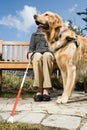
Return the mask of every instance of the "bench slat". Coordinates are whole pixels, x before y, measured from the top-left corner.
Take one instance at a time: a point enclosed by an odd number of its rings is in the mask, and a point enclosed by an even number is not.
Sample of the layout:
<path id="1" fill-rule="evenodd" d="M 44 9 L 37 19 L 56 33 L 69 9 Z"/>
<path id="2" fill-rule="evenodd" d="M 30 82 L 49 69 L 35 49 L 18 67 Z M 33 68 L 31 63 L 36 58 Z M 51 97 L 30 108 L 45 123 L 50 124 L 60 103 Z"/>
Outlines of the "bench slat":
<path id="1" fill-rule="evenodd" d="M 28 46 L 24 46 L 24 61 L 27 61 L 27 58 Z"/>
<path id="2" fill-rule="evenodd" d="M 0 57 L 2 54 L 2 46 L 3 40 L 0 40 Z"/>
<path id="3" fill-rule="evenodd" d="M 23 57 L 22 53 L 23 55 L 22 48 L 24 46 L 20 46 L 20 61 L 24 60 L 22 59 Z"/>
<path id="4" fill-rule="evenodd" d="M 4 60 L 7 61 L 8 49 L 8 47 L 6 46 L 4 46 Z"/>
<path id="5" fill-rule="evenodd" d="M 22 45 L 20 46 L 24 45 L 27 46 L 31 43 L 27 42 L 20 42 L 8 41 L 3 41 L 3 43 L 2 45 L 6 46 L 4 45 L 8 46 L 15 45 L 15 46 L 19 46 Z M 1 42 L 2 42 L 2 41 L 1 40 Z"/>
<path id="6" fill-rule="evenodd" d="M 13 51 L 12 50 L 12 46 L 9 46 L 10 51 L 9 49 L 10 53 L 10 61 L 12 61 L 12 55 Z"/>
<path id="7" fill-rule="evenodd" d="M 17 46 L 14 46 L 14 60 L 17 61 L 18 57 L 18 51 Z"/>
<path id="8" fill-rule="evenodd" d="M 12 62 L 0 61 L 0 69 L 5 70 L 9 70 L 7 69 L 13 70 L 17 70 L 26 69 L 28 64 L 28 62 Z M 33 67 L 31 63 L 29 66 L 29 69 L 32 69 Z"/>

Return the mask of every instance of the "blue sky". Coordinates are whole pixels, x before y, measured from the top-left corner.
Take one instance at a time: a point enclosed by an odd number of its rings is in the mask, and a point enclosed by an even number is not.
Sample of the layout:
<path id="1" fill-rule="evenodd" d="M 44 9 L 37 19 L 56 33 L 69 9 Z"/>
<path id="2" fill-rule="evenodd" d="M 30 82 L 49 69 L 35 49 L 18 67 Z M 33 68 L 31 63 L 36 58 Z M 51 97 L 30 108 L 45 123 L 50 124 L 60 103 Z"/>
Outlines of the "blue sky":
<path id="1" fill-rule="evenodd" d="M 65 20 L 63 21 L 71 20 L 73 21 L 73 25 L 74 24 L 80 27 L 80 28 L 84 28 L 85 26 L 85 22 L 81 20 L 82 16 L 78 16 L 76 13 L 76 12 L 80 12 L 84 11 L 87 7 L 87 0 L 0 0 L 0 39 L 7 41 L 29 41 L 30 39 L 31 34 L 35 31 L 36 31 L 36 26 L 33 17 L 34 14 L 39 13 L 44 13 L 46 11 L 50 11 L 58 14 Z M 87 30 L 85 33 L 86 36 L 87 32 Z"/>

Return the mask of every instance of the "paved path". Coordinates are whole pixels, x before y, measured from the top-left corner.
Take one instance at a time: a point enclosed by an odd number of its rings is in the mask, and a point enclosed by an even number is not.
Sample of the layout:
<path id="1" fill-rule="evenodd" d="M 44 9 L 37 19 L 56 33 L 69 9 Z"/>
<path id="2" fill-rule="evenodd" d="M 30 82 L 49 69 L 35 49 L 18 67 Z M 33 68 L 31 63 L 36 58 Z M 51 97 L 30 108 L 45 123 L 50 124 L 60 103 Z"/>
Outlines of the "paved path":
<path id="1" fill-rule="evenodd" d="M 74 92 L 74 93 L 69 101 L 69 103 L 65 104 L 56 104 L 56 97 L 51 99 L 53 100 L 49 102 L 34 102 L 32 98 L 29 98 L 21 99 L 21 97 L 18 103 L 14 117 L 14 122 L 24 122 L 34 124 L 40 124 L 44 126 L 49 126 L 55 128 L 60 128 L 64 130 L 87 130 L 87 93 L 78 93 Z M 10 113 L 12 109 L 15 99 L 13 97 L 12 99 L 6 98 L 0 98 L 0 121 L 4 120 L 3 121 L 8 119 L 10 115 Z"/>

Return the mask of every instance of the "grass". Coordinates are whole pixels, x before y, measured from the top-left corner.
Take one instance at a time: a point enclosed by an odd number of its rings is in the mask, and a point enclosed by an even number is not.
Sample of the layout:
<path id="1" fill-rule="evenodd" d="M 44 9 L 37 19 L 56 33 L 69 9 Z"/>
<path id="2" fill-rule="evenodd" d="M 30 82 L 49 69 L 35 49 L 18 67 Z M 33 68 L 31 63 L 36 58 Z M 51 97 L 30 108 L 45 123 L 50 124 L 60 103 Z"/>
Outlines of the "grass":
<path id="1" fill-rule="evenodd" d="M 20 88 L 15 89 L 13 88 L 9 88 L 9 89 L 3 86 L 2 89 L 1 94 L 0 92 L 0 97 L 7 98 L 16 98 L 17 95 Z M 30 91 L 26 90 L 26 92 L 23 87 L 21 94 L 20 95 L 21 98 L 30 98 L 28 97 L 32 98 L 36 92 L 34 91 L 36 90 L 28 90 Z"/>
<path id="2" fill-rule="evenodd" d="M 14 92 L 16 93 L 10 92 L 1 92 L 0 97 L 7 98 L 16 98 L 18 91 Z M 22 92 L 20 96 L 22 98 L 27 98 L 31 97 L 31 98 L 36 94 L 33 92 L 29 93 L 31 92 L 27 93 L 29 92 Z"/>
<path id="3" fill-rule="evenodd" d="M 54 127 L 56 128 L 52 127 L 47 127 L 42 125 L 32 124 L 25 123 L 21 123 L 15 122 L 17 123 L 13 123 L 1 122 L 0 120 L 0 130 L 66 130 L 64 129 L 58 128 Z"/>
<path id="4" fill-rule="evenodd" d="M 37 125 L 33 125 L 25 123 L 10 123 L 4 122 L 0 122 L 0 130 L 41 130 L 39 126 Z"/>

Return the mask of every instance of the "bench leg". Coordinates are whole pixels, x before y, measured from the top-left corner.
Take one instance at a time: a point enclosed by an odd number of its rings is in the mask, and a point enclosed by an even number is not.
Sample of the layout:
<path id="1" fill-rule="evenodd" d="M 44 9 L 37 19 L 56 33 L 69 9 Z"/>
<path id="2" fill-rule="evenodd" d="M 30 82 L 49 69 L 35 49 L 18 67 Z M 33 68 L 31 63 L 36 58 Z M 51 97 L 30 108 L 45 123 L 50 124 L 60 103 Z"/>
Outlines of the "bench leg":
<path id="1" fill-rule="evenodd" d="M 2 70 L 0 70 L 0 93 L 1 95 L 2 87 Z"/>

